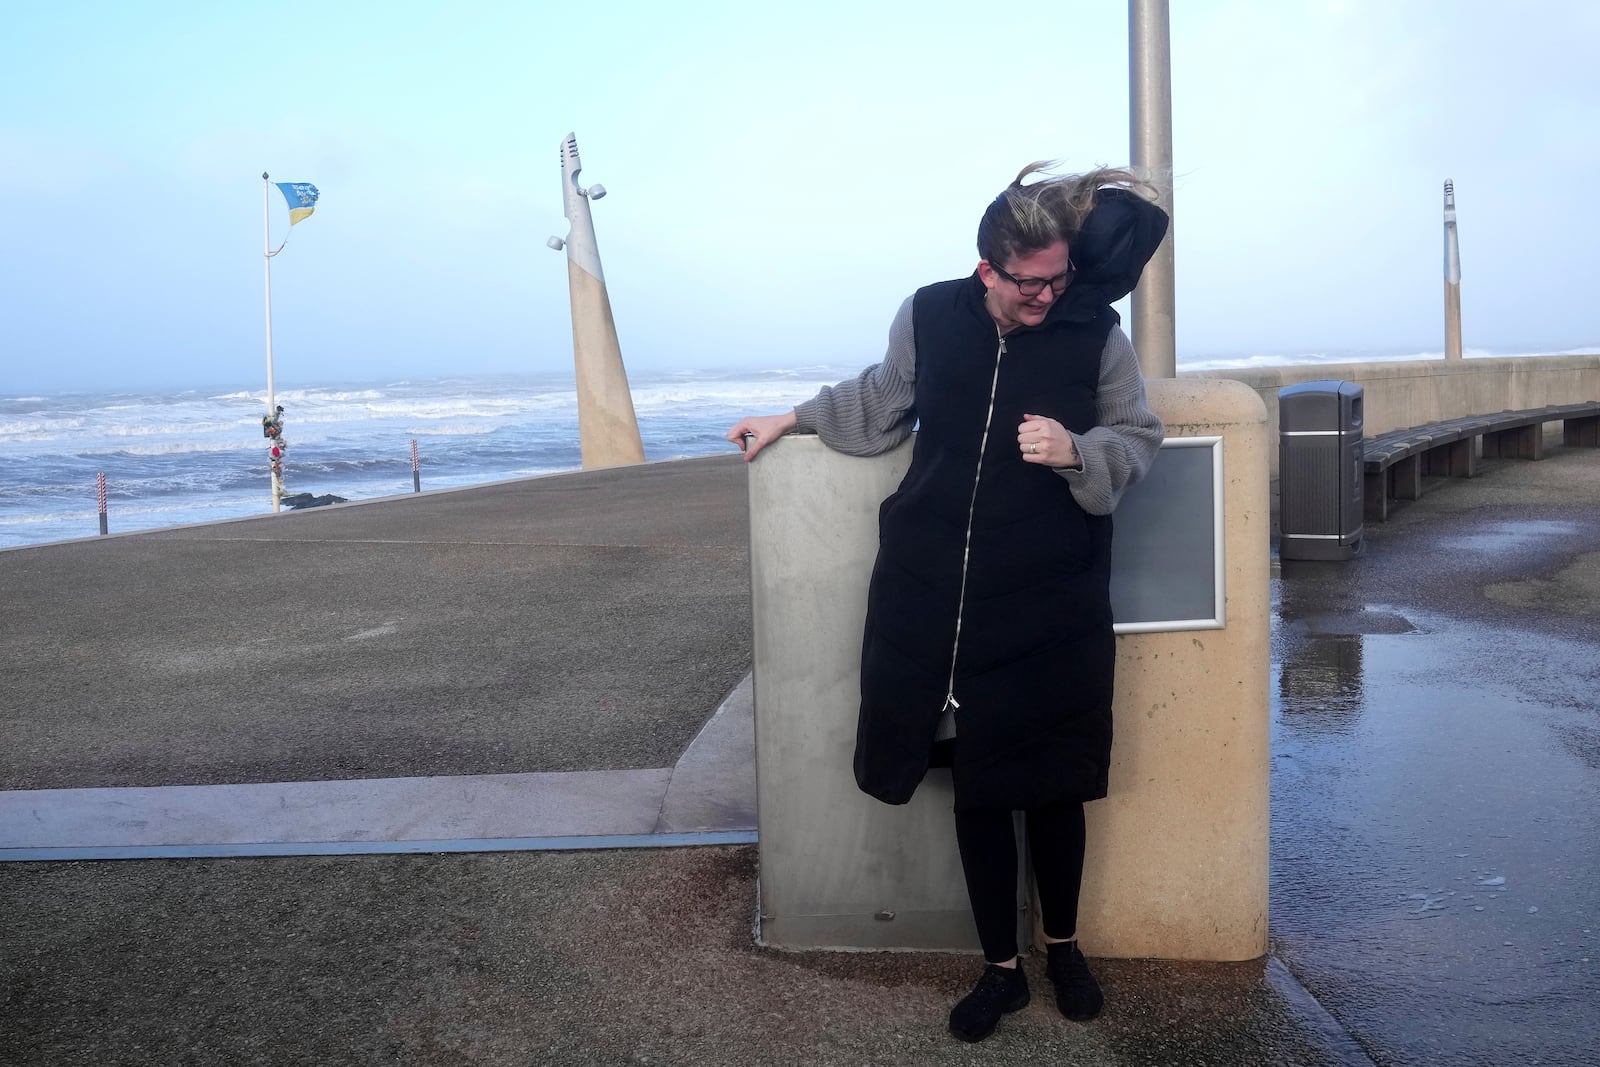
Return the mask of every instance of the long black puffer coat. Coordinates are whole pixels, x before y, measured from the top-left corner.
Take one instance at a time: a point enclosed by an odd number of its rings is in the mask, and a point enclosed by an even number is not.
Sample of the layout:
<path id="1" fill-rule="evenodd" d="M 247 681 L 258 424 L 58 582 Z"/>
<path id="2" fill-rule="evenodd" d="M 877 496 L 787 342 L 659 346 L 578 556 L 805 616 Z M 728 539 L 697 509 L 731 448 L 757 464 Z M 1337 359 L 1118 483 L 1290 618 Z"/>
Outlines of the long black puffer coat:
<path id="1" fill-rule="evenodd" d="M 1020 327 L 1001 339 L 983 303 L 984 285 L 976 275 L 923 288 L 912 301 L 916 352 L 915 411 L 919 426 L 911 464 L 902 484 L 880 507 L 880 548 L 871 581 L 863 647 L 855 774 L 862 790 L 889 803 L 906 803 L 926 772 L 937 724 L 948 702 L 954 702 L 957 733 L 953 764 L 957 808 L 1028 808 L 1060 800 L 1101 798 L 1107 793 L 1115 651 L 1109 597 L 1111 518 L 1086 514 L 1058 473 L 1019 458 L 1015 430 L 1025 413 L 1050 416 L 1076 434 L 1095 426 L 1101 355 L 1116 316 L 1108 304 L 1130 290 L 1165 231 L 1165 214 L 1130 195 L 1101 202 L 1072 251 L 1081 274 L 1038 327 Z"/>

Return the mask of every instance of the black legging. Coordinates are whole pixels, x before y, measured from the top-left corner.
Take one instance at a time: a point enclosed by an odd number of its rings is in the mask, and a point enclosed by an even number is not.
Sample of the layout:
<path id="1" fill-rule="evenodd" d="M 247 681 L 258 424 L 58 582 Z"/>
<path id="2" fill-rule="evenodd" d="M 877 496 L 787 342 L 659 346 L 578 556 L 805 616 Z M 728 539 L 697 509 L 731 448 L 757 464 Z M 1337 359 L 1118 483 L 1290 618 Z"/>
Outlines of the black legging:
<path id="1" fill-rule="evenodd" d="M 955 812 L 956 834 L 971 905 L 985 957 L 989 963 L 1001 963 L 1017 956 L 1017 855 L 1012 811 L 980 809 Z M 1082 802 L 1070 801 L 1028 810 L 1024 815 L 1032 865 L 1038 887 L 1045 935 L 1055 939 L 1074 938 L 1085 850 L 1085 822 Z"/>

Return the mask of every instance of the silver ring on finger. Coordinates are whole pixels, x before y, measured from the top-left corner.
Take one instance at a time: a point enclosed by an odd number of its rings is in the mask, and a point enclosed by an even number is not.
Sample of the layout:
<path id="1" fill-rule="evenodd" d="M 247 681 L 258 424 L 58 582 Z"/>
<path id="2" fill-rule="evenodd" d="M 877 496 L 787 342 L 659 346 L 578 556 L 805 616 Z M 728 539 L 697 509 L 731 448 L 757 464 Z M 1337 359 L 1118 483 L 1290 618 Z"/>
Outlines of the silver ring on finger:
<path id="1" fill-rule="evenodd" d="M 1030 445 L 1030 454 L 1037 454 L 1038 450 L 1037 442 Z"/>

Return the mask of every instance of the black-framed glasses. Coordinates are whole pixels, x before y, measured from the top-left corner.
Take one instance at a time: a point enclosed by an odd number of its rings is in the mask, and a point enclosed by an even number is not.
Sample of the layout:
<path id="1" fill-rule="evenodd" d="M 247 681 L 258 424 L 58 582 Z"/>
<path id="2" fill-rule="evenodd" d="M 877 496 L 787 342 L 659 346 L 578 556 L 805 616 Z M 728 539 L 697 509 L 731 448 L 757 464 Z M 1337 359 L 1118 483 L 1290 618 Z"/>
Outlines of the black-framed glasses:
<path id="1" fill-rule="evenodd" d="M 1000 276 L 1016 286 L 1021 296 L 1030 298 L 1039 295 L 1047 285 L 1059 296 L 1071 283 L 1077 271 L 1070 258 L 1067 270 L 1049 279 L 1016 277 L 991 262 L 990 267 Z"/>

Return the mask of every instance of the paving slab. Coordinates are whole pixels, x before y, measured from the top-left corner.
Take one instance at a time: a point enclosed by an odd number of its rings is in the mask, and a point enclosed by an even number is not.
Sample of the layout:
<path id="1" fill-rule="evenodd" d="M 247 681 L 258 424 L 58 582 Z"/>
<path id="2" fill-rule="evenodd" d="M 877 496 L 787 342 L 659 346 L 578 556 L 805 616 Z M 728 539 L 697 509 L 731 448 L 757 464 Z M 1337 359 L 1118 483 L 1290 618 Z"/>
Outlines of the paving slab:
<path id="1" fill-rule="evenodd" d="M 408 851 L 533 850 L 555 848 L 649 847 L 672 838 L 677 844 L 755 841 L 756 809 L 753 691 L 748 675 L 717 709 L 673 768 L 222 785 L 0 791 L 0 862 L 63 859 L 124 859 L 214 856 L 359 854 Z"/>
<path id="2" fill-rule="evenodd" d="M 649 833 L 653 830 L 672 770 L 656 770 L 513 775 L 484 775 L 200 786 L 136 787 L 116 789 L 8 791 L 0 794 L 0 849 L 152 848 L 165 846 L 269 843 L 273 844 L 507 838 Z"/>

